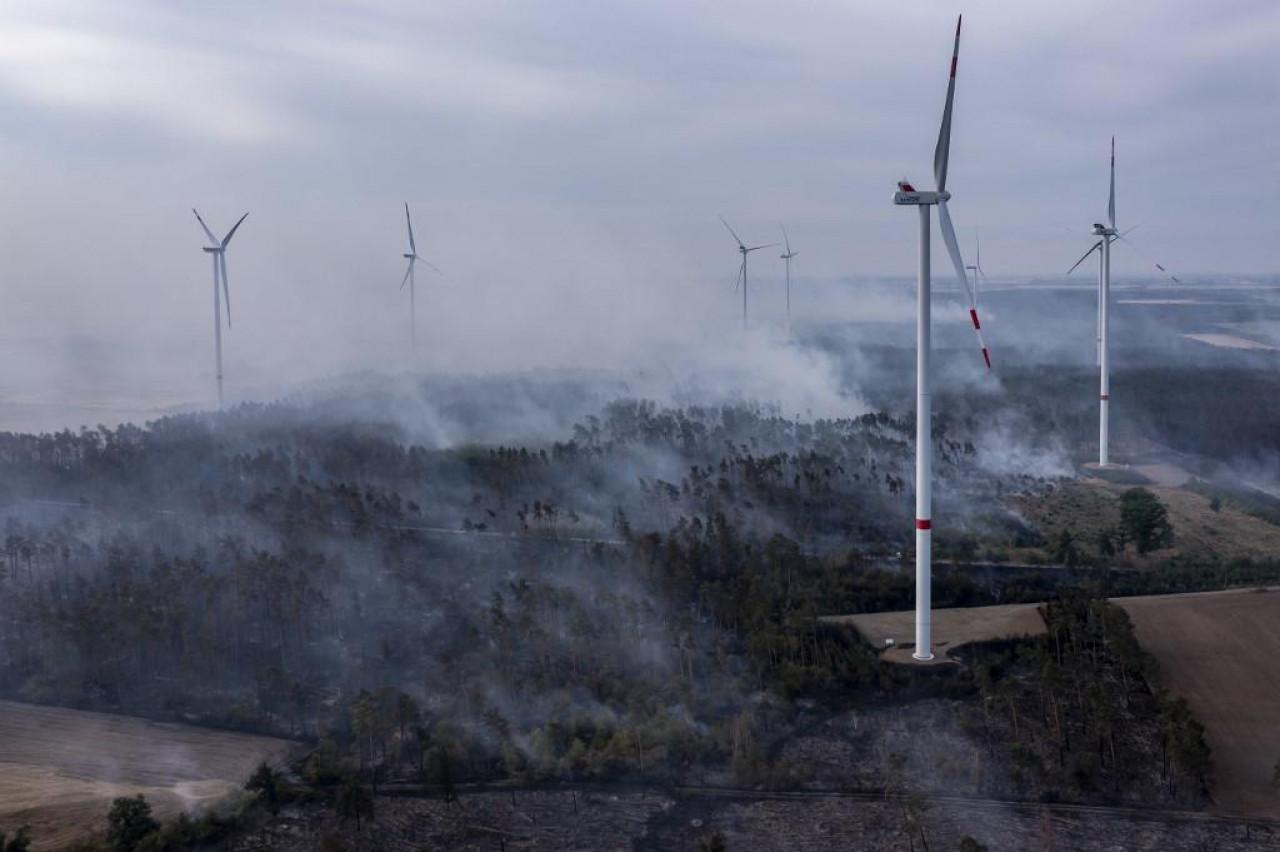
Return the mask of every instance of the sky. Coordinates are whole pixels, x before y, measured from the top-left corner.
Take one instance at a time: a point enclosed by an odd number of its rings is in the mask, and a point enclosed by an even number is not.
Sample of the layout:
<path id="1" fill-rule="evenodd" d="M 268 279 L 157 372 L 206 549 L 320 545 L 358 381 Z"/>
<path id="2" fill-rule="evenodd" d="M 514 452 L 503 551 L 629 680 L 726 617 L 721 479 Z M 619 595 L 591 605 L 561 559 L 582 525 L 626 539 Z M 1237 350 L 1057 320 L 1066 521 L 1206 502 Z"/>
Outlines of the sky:
<path id="1" fill-rule="evenodd" d="M 717 219 L 722 214 L 749 243 L 775 240 L 784 221 L 793 240 L 798 280 L 851 281 L 913 273 L 915 218 L 889 201 L 898 178 L 928 187 L 955 15 L 965 12 L 949 180 L 952 214 L 967 246 L 979 231 L 991 276 L 1059 276 L 1089 244 L 1085 232 L 1105 211 L 1108 138 L 1117 136 L 1119 218 L 1141 253 L 1117 252 L 1117 274 L 1143 274 L 1155 258 L 1184 275 L 1277 272 L 1277 166 L 1280 6 L 1273 2 L 869 2 L 538 2 L 229 2 L 7 0 L 0 9 L 0 219 L 0 341 L 82 336 L 208 344 L 211 277 L 192 205 L 219 231 L 251 211 L 228 254 L 234 324 L 227 356 L 332 364 L 357 352 L 394 360 L 404 353 L 403 203 L 413 207 L 420 252 L 445 272 L 419 275 L 422 329 L 442 361 L 522 360 L 534 346 L 548 361 L 584 362 L 642 327 L 705 334 L 709 315 L 727 327 L 736 319 L 734 246 Z M 753 256 L 754 293 L 775 307 L 782 262 L 769 250 Z"/>

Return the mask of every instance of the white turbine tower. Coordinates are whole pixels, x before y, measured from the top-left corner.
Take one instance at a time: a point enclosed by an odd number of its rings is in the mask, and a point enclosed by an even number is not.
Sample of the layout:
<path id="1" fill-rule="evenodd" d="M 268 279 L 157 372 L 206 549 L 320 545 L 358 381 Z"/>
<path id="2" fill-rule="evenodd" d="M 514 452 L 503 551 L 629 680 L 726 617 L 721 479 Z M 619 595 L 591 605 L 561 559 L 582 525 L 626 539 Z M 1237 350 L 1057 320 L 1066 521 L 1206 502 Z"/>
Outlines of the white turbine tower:
<path id="1" fill-rule="evenodd" d="M 438 268 L 418 255 L 416 251 L 416 245 L 408 205 L 406 201 L 405 208 L 409 245 L 409 250 L 402 255 L 408 260 L 407 268 L 400 287 L 402 291 L 407 283 L 409 287 L 411 303 L 411 344 L 416 350 L 416 295 L 415 266 L 416 262 L 421 261 L 438 274 L 442 274 Z"/>
<path id="2" fill-rule="evenodd" d="M 213 277 L 216 375 L 218 408 L 222 408 L 224 403 L 221 325 L 221 298 L 225 295 L 227 326 L 231 328 L 231 312 L 226 262 L 226 249 L 235 233 L 249 213 L 247 212 L 239 219 L 222 240 L 218 240 L 197 211 L 193 207 L 193 212 L 212 245 L 202 248 L 212 257 Z M 221 296 L 218 283 L 221 282 Z"/>
<path id="3" fill-rule="evenodd" d="M 1091 233 L 1099 238 L 1068 271 L 1068 275 L 1077 268 L 1095 251 L 1099 251 L 1098 308 L 1096 342 L 1097 360 L 1100 372 L 1099 411 L 1099 466 L 1106 467 L 1109 463 L 1109 412 L 1110 390 L 1109 361 L 1109 335 L 1111 272 L 1111 244 L 1118 240 L 1131 244 L 1125 237 L 1139 226 L 1135 226 L 1122 233 L 1117 230 L 1115 207 L 1115 138 L 1111 138 L 1109 194 L 1106 224 L 1094 223 Z M 1157 263 L 1154 267 L 1177 283 L 1178 279 Z"/>
<path id="4" fill-rule="evenodd" d="M 789 244 L 789 238 L 784 226 L 779 225 L 784 236 L 785 252 L 779 257 L 785 261 L 786 275 L 786 306 L 787 328 L 788 337 L 790 337 L 792 332 L 790 290 L 791 292 L 791 260 L 799 253 L 792 250 Z"/>
<path id="5" fill-rule="evenodd" d="M 775 246 L 778 244 L 765 244 L 748 247 L 741 240 L 722 216 L 721 221 L 732 236 L 737 244 L 742 259 L 736 280 L 738 286 L 742 287 L 743 307 L 743 330 L 747 330 L 748 316 L 747 287 L 747 258 L 749 253 L 761 249 Z"/>
<path id="6" fill-rule="evenodd" d="M 945 189 L 949 154 L 951 122 L 961 23 L 958 18 L 944 110 L 934 156 L 935 191 L 918 191 L 904 180 L 893 197 L 894 204 L 918 206 L 919 227 L 917 342 L 916 493 L 916 606 L 914 659 L 931 660 L 931 620 L 932 442 L 930 380 L 931 321 L 930 242 L 930 206 L 937 205 L 940 230 L 957 277 L 968 295 L 970 316 L 987 369 L 991 366 L 989 353 L 982 336 L 976 306 L 947 206 L 950 195 Z"/>

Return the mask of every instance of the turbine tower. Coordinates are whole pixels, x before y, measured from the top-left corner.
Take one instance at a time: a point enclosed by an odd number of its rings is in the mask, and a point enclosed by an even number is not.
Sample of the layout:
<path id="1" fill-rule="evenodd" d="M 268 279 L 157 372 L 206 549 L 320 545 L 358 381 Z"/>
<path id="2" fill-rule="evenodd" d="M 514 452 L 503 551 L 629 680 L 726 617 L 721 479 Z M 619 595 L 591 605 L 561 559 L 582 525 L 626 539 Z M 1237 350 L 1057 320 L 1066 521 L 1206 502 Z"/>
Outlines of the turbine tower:
<path id="1" fill-rule="evenodd" d="M 747 330 L 748 314 L 747 289 L 747 258 L 749 253 L 761 249 L 775 246 L 778 244 L 765 244 L 748 247 L 741 240 L 724 218 L 720 217 L 722 222 L 737 244 L 742 259 L 736 280 L 736 285 L 741 287 L 743 300 L 743 330 Z"/>
<path id="2" fill-rule="evenodd" d="M 409 287 L 411 303 L 411 345 L 416 351 L 416 301 L 415 268 L 416 262 L 421 261 L 438 274 L 441 274 L 439 269 L 424 259 L 420 258 L 416 251 L 416 245 L 408 205 L 406 201 L 405 208 L 409 245 L 409 250 L 402 255 L 408 260 L 407 268 L 400 287 L 402 291 L 407 283 Z"/>
<path id="3" fill-rule="evenodd" d="M 931 424 L 930 366 L 931 345 L 930 206 L 937 206 L 940 230 L 957 277 L 968 295 L 970 317 L 987 369 L 991 367 L 989 353 L 982 336 L 976 306 L 947 206 L 950 195 L 946 190 L 952 111 L 961 23 L 958 18 L 944 109 L 934 156 L 935 191 L 919 191 L 904 180 L 892 198 L 896 205 L 917 206 L 919 229 L 917 330 L 916 495 L 916 602 L 914 659 L 923 661 L 932 660 L 931 637 L 932 429 Z"/>
<path id="4" fill-rule="evenodd" d="M 792 258 L 798 255 L 798 252 L 793 251 L 789 244 L 789 238 L 785 230 L 785 226 L 779 226 L 784 236 L 785 252 L 779 257 L 785 261 L 786 273 L 786 305 L 787 327 L 788 338 L 792 334 L 791 312 L 791 302 L 790 298 L 791 282 L 790 267 Z"/>
<path id="5" fill-rule="evenodd" d="M 224 401 L 221 324 L 221 297 L 225 295 L 227 325 L 229 330 L 231 326 L 231 312 L 226 262 L 226 250 L 232 238 L 248 214 L 248 211 L 239 219 L 222 240 L 218 240 L 197 211 L 193 207 L 193 212 L 212 245 L 202 248 L 212 257 L 214 312 L 216 376 L 218 409 L 222 409 Z M 221 282 L 221 295 L 218 283 Z"/>
<path id="6" fill-rule="evenodd" d="M 1096 344 L 1097 358 L 1100 373 L 1099 410 L 1099 467 L 1106 467 L 1109 463 L 1109 412 L 1110 390 L 1109 361 L 1109 333 L 1111 278 L 1111 244 L 1117 240 L 1133 245 L 1125 236 L 1139 226 L 1133 227 L 1122 233 L 1117 230 L 1115 207 L 1115 138 L 1111 139 L 1109 193 L 1106 224 L 1094 223 L 1091 231 L 1092 235 L 1099 238 L 1068 271 L 1068 275 L 1081 265 L 1095 251 L 1099 251 L 1098 306 Z M 1155 268 L 1175 282 L 1181 283 L 1161 265 L 1156 263 Z"/>

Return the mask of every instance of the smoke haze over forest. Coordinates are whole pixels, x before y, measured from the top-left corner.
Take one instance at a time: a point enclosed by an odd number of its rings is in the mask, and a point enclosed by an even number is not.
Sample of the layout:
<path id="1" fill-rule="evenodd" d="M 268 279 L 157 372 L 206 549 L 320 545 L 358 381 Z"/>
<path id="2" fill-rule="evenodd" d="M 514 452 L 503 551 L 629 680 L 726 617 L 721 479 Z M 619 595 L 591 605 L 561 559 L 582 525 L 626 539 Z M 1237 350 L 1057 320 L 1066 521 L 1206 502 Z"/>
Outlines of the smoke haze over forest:
<path id="1" fill-rule="evenodd" d="M 659 369 L 654 353 L 677 362 L 734 330 L 733 246 L 715 218 L 723 213 L 749 242 L 773 241 L 786 221 L 796 243 L 798 317 L 909 316 L 911 289 L 905 278 L 870 304 L 862 298 L 869 281 L 910 275 L 914 252 L 911 222 L 887 198 L 901 175 L 927 184 L 945 31 L 952 3 L 897 8 L 817 2 L 779 16 L 773 7 L 669 4 L 544 7 L 529 12 L 494 3 L 334 5 L 229 3 L 210 8 L 142 2 L 119 15 L 93 2 L 8 3 L 0 17 L 0 110 L 12 130 L 0 146 L 0 249 L 6 258 L 0 340 L 16 394 L 24 377 L 97 369 L 125 385 L 158 382 L 160 402 L 200 402 L 188 380 L 208 370 L 209 270 L 191 205 L 222 230 L 246 209 L 252 212 L 229 255 L 234 326 L 227 338 L 228 375 L 241 393 L 360 368 L 413 369 L 405 344 L 401 203 L 413 204 L 422 254 L 446 272 L 419 281 L 424 365 L 455 372 L 593 365 Z M 1274 210 L 1274 117 L 1258 106 L 1276 100 L 1270 47 L 1280 23 L 1272 3 L 1026 5 L 1015 19 L 993 3 L 968 4 L 953 158 L 954 213 L 968 254 L 974 228 L 983 233 L 984 265 L 995 280 L 1058 275 L 1086 245 L 1082 233 L 1104 208 L 1106 139 L 1118 136 L 1120 222 L 1137 225 L 1141 255 L 1116 255 L 1117 276 L 1147 274 L 1153 257 L 1181 273 L 1261 273 L 1276 268 L 1266 224 Z M 781 263 L 767 251 L 752 257 L 752 299 L 761 320 L 779 321 Z M 710 355 L 713 364 L 770 364 L 790 382 L 788 367 L 726 350 Z M 1106 12 L 1114 32 L 1080 25 Z"/>

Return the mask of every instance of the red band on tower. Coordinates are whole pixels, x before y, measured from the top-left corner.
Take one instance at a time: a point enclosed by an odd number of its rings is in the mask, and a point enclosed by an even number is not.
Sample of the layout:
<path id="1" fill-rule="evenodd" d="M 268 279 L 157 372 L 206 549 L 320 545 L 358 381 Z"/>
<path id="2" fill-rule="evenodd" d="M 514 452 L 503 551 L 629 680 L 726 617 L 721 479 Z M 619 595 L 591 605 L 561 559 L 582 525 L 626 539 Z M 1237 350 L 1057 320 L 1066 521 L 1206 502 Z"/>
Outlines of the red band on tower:
<path id="1" fill-rule="evenodd" d="M 1109 395 L 1105 394 L 1101 394 L 1103 395 L 1100 395 L 1100 400 L 1104 401 L 1108 401 L 1109 399 Z"/>

